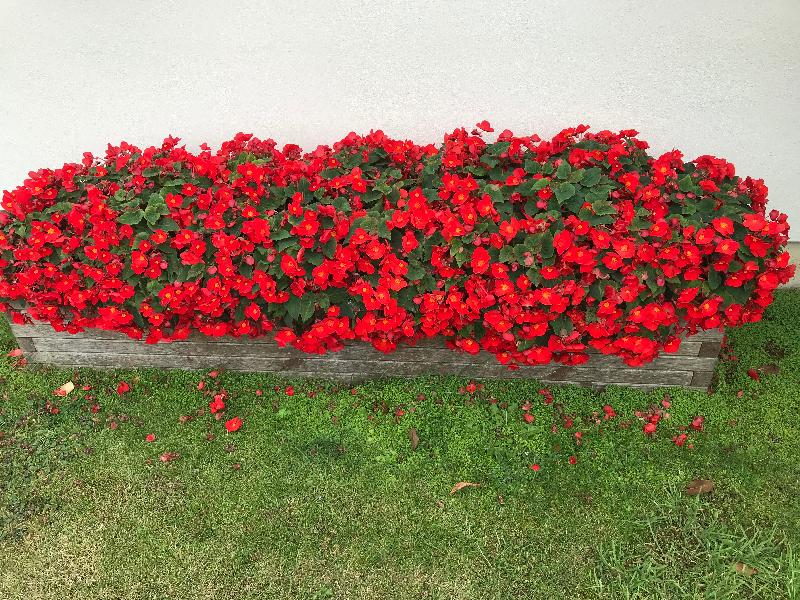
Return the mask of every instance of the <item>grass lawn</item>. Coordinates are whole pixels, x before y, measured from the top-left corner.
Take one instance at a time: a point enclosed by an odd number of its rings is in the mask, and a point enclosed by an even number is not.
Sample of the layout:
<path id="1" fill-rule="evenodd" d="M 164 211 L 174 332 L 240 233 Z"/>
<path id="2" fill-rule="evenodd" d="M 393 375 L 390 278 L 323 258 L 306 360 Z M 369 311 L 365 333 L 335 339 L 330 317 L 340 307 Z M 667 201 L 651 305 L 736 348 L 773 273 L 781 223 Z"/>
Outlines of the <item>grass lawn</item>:
<path id="1" fill-rule="evenodd" d="M 15 358 L 0 359 L 0 598 L 365 598 L 657 598 L 800 598 L 800 292 L 780 292 L 767 320 L 729 333 L 734 359 L 721 363 L 716 394 L 669 390 L 669 414 L 651 439 L 634 413 L 661 403 L 667 391 L 648 393 L 618 388 L 599 393 L 573 387 L 553 388 L 554 404 L 546 406 L 535 381 L 485 382 L 485 390 L 472 396 L 458 391 L 467 382 L 447 377 L 376 381 L 351 389 L 319 381 L 282 381 L 266 375 L 224 373 L 216 380 L 201 372 L 55 370 L 14 366 Z M 222 386 L 229 392 L 227 416 L 240 415 L 245 425 L 232 435 L 207 412 L 207 390 Z M 671 439 L 697 415 L 705 416 L 704 432 L 692 432 L 683 448 Z M 684 489 L 694 479 L 712 480 L 713 492 L 691 496 Z M 71 379 L 77 388 L 65 398 L 55 398 L 52 390 Z M 94 414 L 81 386 L 90 384 L 100 410 Z M 15 344 L 4 326 L 0 341 L 4 356 Z M 566 430 L 555 406 L 574 419 L 575 427 Z M 481 484 L 450 494 L 451 487 L 462 480 Z M 524 402 L 531 401 L 534 423 L 523 421 Z M 619 416 L 604 421 L 602 406 L 611 405 Z M 130 383 L 130 393 L 116 394 L 119 381 Z M 761 382 L 747 376 L 750 368 L 761 368 Z M 61 411 L 51 415 L 47 402 L 55 402 Z M 297 391 L 292 397 L 283 390 L 290 383 Z M 579 447 L 573 434 L 584 431 Z"/>

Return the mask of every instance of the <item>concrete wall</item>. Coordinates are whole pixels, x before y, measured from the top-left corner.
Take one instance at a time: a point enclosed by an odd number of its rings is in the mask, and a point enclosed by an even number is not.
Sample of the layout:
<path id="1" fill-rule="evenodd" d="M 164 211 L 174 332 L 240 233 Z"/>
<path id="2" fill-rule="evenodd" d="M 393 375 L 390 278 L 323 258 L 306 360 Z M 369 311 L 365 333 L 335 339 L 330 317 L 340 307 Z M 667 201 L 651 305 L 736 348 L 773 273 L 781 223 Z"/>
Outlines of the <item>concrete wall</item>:
<path id="1" fill-rule="evenodd" d="M 140 0 L 63 1 L 0 0 L 0 189 L 17 185 L 30 169 L 79 159 L 84 150 L 103 151 L 107 142 L 157 143 L 167 134 L 179 135 L 192 145 L 204 141 L 214 144 L 241 130 L 307 147 L 334 141 L 350 131 L 382 128 L 392 135 L 437 142 L 444 132 L 488 118 L 496 127 L 547 134 L 584 121 L 596 128 L 638 128 L 657 153 L 678 147 L 690 158 L 709 152 L 733 160 L 740 173 L 763 177 L 769 186 L 772 206 L 790 214 L 794 239 L 800 240 L 800 204 L 796 194 L 800 147 L 794 132 L 800 113 L 800 0 L 689 0 L 651 1 L 541 0 L 522 2 L 272 2 L 240 0 L 236 2 Z"/>
<path id="2" fill-rule="evenodd" d="M 800 288 L 800 242 L 790 242 L 788 249 L 791 256 L 791 261 L 796 267 L 796 272 L 795 276 L 787 285 L 787 287 Z"/>

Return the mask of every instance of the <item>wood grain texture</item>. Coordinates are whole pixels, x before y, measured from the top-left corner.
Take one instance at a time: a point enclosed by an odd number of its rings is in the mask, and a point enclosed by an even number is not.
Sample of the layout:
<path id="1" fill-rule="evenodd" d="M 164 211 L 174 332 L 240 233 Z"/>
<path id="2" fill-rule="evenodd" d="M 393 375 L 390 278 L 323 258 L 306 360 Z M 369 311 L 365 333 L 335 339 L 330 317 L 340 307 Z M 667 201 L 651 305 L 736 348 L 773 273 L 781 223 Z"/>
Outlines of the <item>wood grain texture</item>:
<path id="1" fill-rule="evenodd" d="M 414 346 L 403 346 L 391 354 L 382 354 L 365 342 L 350 342 L 342 351 L 323 355 L 306 354 L 290 347 L 281 348 L 270 338 L 210 338 L 196 334 L 182 341 L 149 345 L 116 332 L 94 330 L 73 334 L 56 332 L 46 324 L 20 325 L 12 324 L 11 328 L 30 362 L 61 367 L 194 369 L 223 368 L 236 371 L 267 372 L 296 377 L 322 377 L 352 381 L 384 376 L 414 376 L 428 374 L 441 374 L 480 378 L 533 378 L 546 383 L 569 383 L 600 388 L 610 385 L 621 385 L 647 389 L 670 386 L 705 389 L 711 384 L 718 357 L 722 334 L 718 332 L 705 332 L 684 341 L 676 353 L 662 355 L 651 363 L 635 368 L 627 366 L 617 356 L 606 356 L 593 351 L 588 362 L 578 366 L 567 366 L 556 363 L 512 370 L 498 363 L 494 356 L 484 352 L 474 355 L 448 349 L 441 338 L 421 340 Z"/>

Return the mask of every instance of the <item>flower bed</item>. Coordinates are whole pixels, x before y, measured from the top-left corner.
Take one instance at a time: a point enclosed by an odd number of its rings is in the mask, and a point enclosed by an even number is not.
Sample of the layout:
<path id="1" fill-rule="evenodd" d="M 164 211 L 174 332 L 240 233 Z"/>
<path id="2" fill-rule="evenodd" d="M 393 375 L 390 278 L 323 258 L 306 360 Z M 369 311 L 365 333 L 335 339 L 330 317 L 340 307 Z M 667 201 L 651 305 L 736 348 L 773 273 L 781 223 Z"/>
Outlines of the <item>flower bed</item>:
<path id="1" fill-rule="evenodd" d="M 475 354 L 452 352 L 441 338 L 421 340 L 414 346 L 401 346 L 391 353 L 378 353 L 366 342 L 351 340 L 343 350 L 322 355 L 305 353 L 290 347 L 280 347 L 269 337 L 256 338 L 208 337 L 194 333 L 184 340 L 147 346 L 120 333 L 90 330 L 74 334 L 56 332 L 47 324 L 12 325 L 12 330 L 24 354 L 24 361 L 64 367 L 121 368 L 144 367 L 174 369 L 205 369 L 275 373 L 293 377 L 324 377 L 352 383 L 387 375 L 409 377 L 427 374 L 452 375 L 471 378 L 534 378 L 547 384 L 568 383 L 598 388 L 615 385 L 648 389 L 677 386 L 706 391 L 711 384 L 720 351 L 722 334 L 716 331 L 702 332 L 683 342 L 677 352 L 665 354 L 640 367 L 627 367 L 618 356 L 604 356 L 592 349 L 588 350 L 589 360 L 581 365 L 550 364 L 509 369 L 485 351 Z"/>
<path id="2" fill-rule="evenodd" d="M 629 366 L 646 365 L 662 351 L 676 352 L 685 336 L 759 320 L 778 286 L 794 274 L 785 247 L 789 229 L 785 214 L 765 211 L 767 189 L 761 180 L 735 177 L 733 164 L 707 155 L 686 163 L 676 150 L 653 159 L 635 131 L 589 133 L 585 126 L 565 130 L 549 140 L 503 132 L 491 144 L 482 138 L 492 128 L 485 121 L 472 131 L 457 129 L 439 147 L 391 139 L 378 131 L 307 151 L 240 133 L 214 153 L 206 145 L 195 155 L 168 137 L 160 147 L 111 146 L 102 160 L 86 153 L 82 162 L 32 173 L 20 188 L 4 193 L 0 217 L 0 306 L 18 325 L 33 319 L 70 333 L 96 329 L 114 331 L 150 343 L 185 340 L 194 332 L 213 337 L 273 336 L 276 342 L 313 355 L 342 350 L 349 341 L 367 342 L 385 354 L 429 338 L 441 338 L 448 348 L 476 355 L 485 350 L 506 366 L 585 363 L 593 352 L 618 356 Z"/>

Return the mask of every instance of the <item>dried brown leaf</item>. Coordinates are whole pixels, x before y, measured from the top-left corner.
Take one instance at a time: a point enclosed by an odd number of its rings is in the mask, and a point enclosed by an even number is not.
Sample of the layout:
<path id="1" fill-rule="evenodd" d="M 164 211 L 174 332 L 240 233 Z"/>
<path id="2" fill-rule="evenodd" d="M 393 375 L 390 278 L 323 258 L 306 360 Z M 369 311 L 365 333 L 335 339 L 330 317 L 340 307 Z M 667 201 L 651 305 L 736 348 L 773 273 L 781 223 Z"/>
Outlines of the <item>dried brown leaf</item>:
<path id="1" fill-rule="evenodd" d="M 479 487 L 482 485 L 479 483 L 464 481 L 462 481 L 455 484 L 451 490 L 449 494 L 453 495 L 459 491 L 467 487 Z"/>
<path id="2" fill-rule="evenodd" d="M 715 487 L 713 481 L 706 479 L 697 479 L 690 482 L 685 489 L 686 495 L 696 495 L 707 494 L 713 491 Z"/>
<path id="3" fill-rule="evenodd" d="M 737 562 L 734 566 L 735 571 L 740 574 L 747 576 L 752 576 L 758 573 L 758 569 L 755 568 L 742 562 Z"/>
<path id="4" fill-rule="evenodd" d="M 170 462 L 178 458 L 179 454 L 175 452 L 166 452 L 162 454 L 159 457 L 161 461 L 165 463 Z"/>
<path id="5" fill-rule="evenodd" d="M 408 431 L 408 436 L 410 440 L 412 450 L 416 450 L 419 444 L 420 439 L 416 429 L 412 427 Z"/>
<path id="6" fill-rule="evenodd" d="M 71 381 L 67 381 L 67 382 L 55 390 L 54 389 L 54 394 L 58 396 L 65 397 L 75 389 L 75 384 Z"/>

